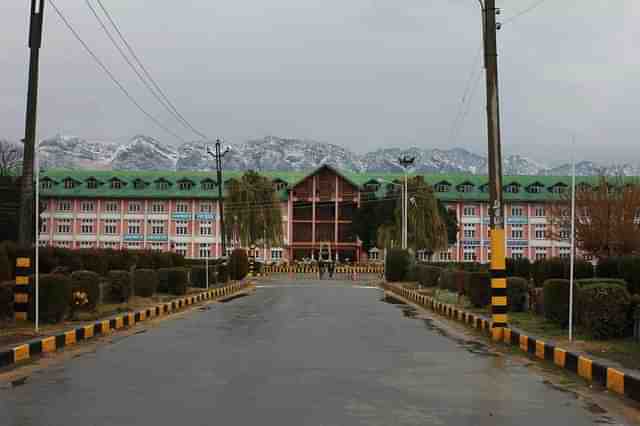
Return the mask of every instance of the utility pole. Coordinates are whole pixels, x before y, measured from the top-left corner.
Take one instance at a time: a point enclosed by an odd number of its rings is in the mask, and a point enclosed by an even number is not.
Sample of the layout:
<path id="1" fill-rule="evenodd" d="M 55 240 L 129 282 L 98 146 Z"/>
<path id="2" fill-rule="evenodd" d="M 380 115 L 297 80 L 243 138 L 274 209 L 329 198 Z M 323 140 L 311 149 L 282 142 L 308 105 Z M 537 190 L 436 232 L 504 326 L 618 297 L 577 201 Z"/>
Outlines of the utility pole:
<path id="1" fill-rule="evenodd" d="M 19 245 L 26 247 L 38 239 L 33 237 L 39 233 L 33 228 L 34 207 L 33 173 L 34 167 L 34 158 L 36 134 L 37 101 L 38 89 L 39 53 L 42 39 L 44 0 L 31 0 L 29 41 L 30 57 L 25 130 L 21 188 L 21 195 L 19 212 L 18 241 Z"/>
<path id="2" fill-rule="evenodd" d="M 402 233 L 402 249 L 405 250 L 408 248 L 408 168 L 413 165 L 415 161 L 415 157 L 408 157 L 406 155 L 398 159 L 399 164 L 403 167 L 405 172 L 404 187 L 402 202 L 402 214 L 403 218 Z"/>
<path id="3" fill-rule="evenodd" d="M 497 31 L 500 27 L 495 18 L 501 11 L 495 7 L 495 0 L 485 0 L 483 8 L 483 33 L 486 79 L 487 111 L 488 145 L 490 199 L 491 261 L 490 265 L 491 273 L 492 335 L 494 340 L 501 340 L 508 321 L 507 281 L 506 276 L 504 210 L 502 192 L 502 163 L 500 133 L 499 97 L 498 86 Z"/>
<path id="4" fill-rule="evenodd" d="M 218 138 L 215 145 L 215 154 L 208 149 L 208 153 L 216 160 L 217 179 L 218 193 L 218 201 L 220 220 L 220 225 L 221 247 L 222 257 L 226 256 L 226 233 L 224 223 L 223 203 L 222 176 L 222 159 L 229 151 L 228 147 L 222 154 L 221 151 L 221 142 Z"/>

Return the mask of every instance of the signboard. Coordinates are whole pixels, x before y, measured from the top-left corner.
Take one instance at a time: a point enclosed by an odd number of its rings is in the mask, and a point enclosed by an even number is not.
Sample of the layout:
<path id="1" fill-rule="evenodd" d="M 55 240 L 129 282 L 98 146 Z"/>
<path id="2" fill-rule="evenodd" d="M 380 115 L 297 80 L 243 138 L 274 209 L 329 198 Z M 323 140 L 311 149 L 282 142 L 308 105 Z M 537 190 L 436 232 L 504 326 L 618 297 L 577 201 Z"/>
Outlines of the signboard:
<path id="1" fill-rule="evenodd" d="M 510 247 L 524 247 L 528 246 L 528 241 L 526 240 L 508 240 L 507 245 Z"/>
<path id="2" fill-rule="evenodd" d="M 126 234 L 123 236 L 123 240 L 126 241 L 142 241 L 143 239 L 143 235 L 137 234 Z"/>
<path id="3" fill-rule="evenodd" d="M 478 240 L 462 240 L 461 243 L 462 245 L 467 246 L 480 246 L 480 241 Z"/>
<path id="4" fill-rule="evenodd" d="M 508 218 L 507 219 L 507 224 L 527 224 L 528 222 L 528 218 L 524 217 L 510 217 Z"/>
<path id="5" fill-rule="evenodd" d="M 147 237 L 147 241 L 166 241 L 168 240 L 168 236 L 165 234 L 156 234 L 152 235 L 148 235 Z"/>
<path id="6" fill-rule="evenodd" d="M 190 220 L 192 217 L 191 213 L 181 213 L 176 212 L 172 213 L 172 219 L 175 220 Z"/>
<path id="7" fill-rule="evenodd" d="M 196 219 L 199 220 L 203 221 L 216 220 L 217 218 L 217 214 L 215 213 L 197 213 L 196 215 Z"/>

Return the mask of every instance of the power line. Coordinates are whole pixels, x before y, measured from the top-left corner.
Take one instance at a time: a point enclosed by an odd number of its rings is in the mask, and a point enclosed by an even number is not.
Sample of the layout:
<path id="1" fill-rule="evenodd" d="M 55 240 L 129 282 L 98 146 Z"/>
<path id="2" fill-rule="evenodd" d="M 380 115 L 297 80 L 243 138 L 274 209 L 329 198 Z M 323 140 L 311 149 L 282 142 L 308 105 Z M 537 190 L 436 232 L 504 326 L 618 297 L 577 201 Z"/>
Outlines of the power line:
<path id="1" fill-rule="evenodd" d="M 144 65 L 129 42 L 127 40 L 123 33 L 118 26 L 112 16 L 108 11 L 101 0 L 96 0 L 99 6 L 115 30 L 129 52 L 142 71 L 166 103 L 185 126 L 189 128 L 192 132 L 206 140 L 207 136 L 203 133 L 199 131 L 183 116 L 161 88 L 148 70 Z"/>
<path id="2" fill-rule="evenodd" d="M 503 25 L 509 23 L 522 16 L 532 11 L 540 6 L 548 0 L 538 0 L 528 7 L 512 16 L 506 19 L 502 22 Z"/>
<path id="3" fill-rule="evenodd" d="M 479 65 L 481 61 L 482 46 L 481 48 L 480 46 L 472 63 L 471 71 L 466 83 L 461 102 L 455 116 L 450 129 L 448 146 L 454 145 L 464 124 L 465 119 L 468 114 L 469 106 L 474 96 L 482 69 Z"/>
<path id="4" fill-rule="evenodd" d="M 109 69 L 91 49 L 69 22 L 59 8 L 55 4 L 53 0 L 48 0 L 48 2 L 62 21 L 66 27 L 70 30 L 74 37 L 78 40 L 85 50 L 107 75 L 118 88 L 139 111 L 156 124 L 156 125 L 167 133 L 180 140 L 181 142 L 186 143 L 186 140 L 171 130 L 163 124 L 155 117 L 144 109 L 127 90 L 117 79 Z"/>

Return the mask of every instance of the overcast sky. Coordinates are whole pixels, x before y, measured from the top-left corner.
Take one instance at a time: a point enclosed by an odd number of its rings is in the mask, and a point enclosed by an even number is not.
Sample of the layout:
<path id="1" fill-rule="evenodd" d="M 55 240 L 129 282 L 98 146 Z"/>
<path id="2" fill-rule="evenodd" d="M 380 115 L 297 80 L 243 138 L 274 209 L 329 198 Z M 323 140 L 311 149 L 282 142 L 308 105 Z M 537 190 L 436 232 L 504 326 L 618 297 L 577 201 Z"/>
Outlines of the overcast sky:
<path id="1" fill-rule="evenodd" d="M 481 22 L 478 0 L 102 0 L 150 71 L 184 116 L 207 135 L 238 142 L 267 135 L 313 139 L 338 144 L 360 153 L 380 147 L 465 147 L 483 155 L 486 151 L 484 74 L 480 72 Z M 636 0 L 548 0 L 530 12 L 508 23 L 498 32 L 503 148 L 505 154 L 521 153 L 543 161 L 568 161 L 569 132 L 577 132 L 580 156 L 595 160 L 637 162 L 640 122 L 640 2 Z M 168 143 L 178 143 L 134 108 L 89 57 L 47 3 L 45 10 L 45 40 L 42 48 L 38 134 L 43 137 L 61 133 L 96 139 L 124 139 L 143 132 Z M 23 135 L 28 62 L 27 37 L 29 0 L 4 0 L 0 6 L 0 136 L 18 140 Z M 55 0 L 74 27 L 146 109 L 187 140 L 196 138 L 169 116 L 147 92 L 110 43 L 83 0 Z M 530 7 L 536 0 L 497 0 L 503 21 Z M 464 120 L 457 120 L 465 87 L 474 68 L 478 70 L 471 85 L 476 88 Z"/>

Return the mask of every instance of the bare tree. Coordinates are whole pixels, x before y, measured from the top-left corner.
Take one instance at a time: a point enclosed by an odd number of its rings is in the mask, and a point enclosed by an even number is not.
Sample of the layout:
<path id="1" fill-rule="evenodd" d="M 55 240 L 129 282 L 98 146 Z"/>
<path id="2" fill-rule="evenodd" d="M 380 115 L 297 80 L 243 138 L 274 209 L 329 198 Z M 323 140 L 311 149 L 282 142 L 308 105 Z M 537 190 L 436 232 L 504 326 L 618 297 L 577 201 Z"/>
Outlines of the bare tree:
<path id="1" fill-rule="evenodd" d="M 22 159 L 22 151 L 19 146 L 10 142 L 6 140 L 0 140 L 0 176 L 7 176 L 13 174 L 16 170 Z"/>
<path id="2" fill-rule="evenodd" d="M 585 184 L 576 185 L 576 212 L 575 235 L 577 248 L 586 253 L 598 257 L 605 257 L 632 254 L 640 252 L 640 184 L 636 182 L 630 182 L 621 177 L 612 177 L 600 176 L 596 187 Z M 566 191 L 558 197 L 557 201 L 553 203 L 551 211 L 551 235 L 554 240 L 568 240 L 571 224 L 570 206 L 571 200 L 571 191 Z"/>

